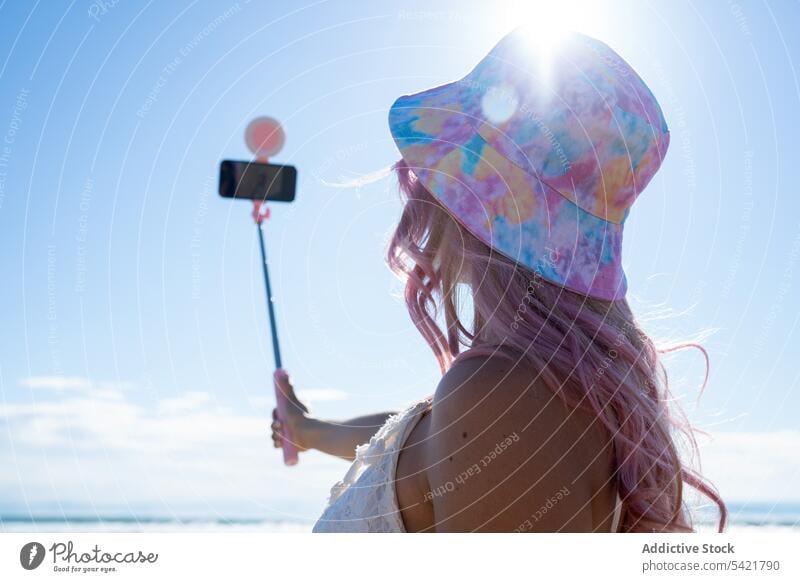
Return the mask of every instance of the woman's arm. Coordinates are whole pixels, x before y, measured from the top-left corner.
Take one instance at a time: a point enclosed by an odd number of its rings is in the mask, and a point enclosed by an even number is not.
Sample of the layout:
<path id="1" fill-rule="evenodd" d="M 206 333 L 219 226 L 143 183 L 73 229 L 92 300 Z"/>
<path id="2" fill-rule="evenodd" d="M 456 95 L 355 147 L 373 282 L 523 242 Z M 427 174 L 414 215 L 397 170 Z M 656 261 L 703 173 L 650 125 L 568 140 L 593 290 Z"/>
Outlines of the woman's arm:
<path id="1" fill-rule="evenodd" d="M 371 438 L 393 413 L 385 412 L 355 418 L 343 421 L 334 421 L 322 420 L 307 416 L 300 422 L 300 432 L 308 447 L 322 452 L 350 460 L 355 457 L 355 449 L 358 445 L 368 442 Z"/>
<path id="2" fill-rule="evenodd" d="M 343 421 L 318 420 L 310 415 L 308 409 L 297 397 L 287 375 L 283 374 L 275 377 L 288 399 L 285 422 L 293 443 L 301 451 L 313 449 L 349 460 L 354 459 L 356 446 L 370 441 L 370 439 L 393 413 L 389 412 L 379 413 L 355 418 Z M 277 418 L 277 411 L 273 410 L 272 437 L 275 448 L 282 448 L 284 426 Z"/>

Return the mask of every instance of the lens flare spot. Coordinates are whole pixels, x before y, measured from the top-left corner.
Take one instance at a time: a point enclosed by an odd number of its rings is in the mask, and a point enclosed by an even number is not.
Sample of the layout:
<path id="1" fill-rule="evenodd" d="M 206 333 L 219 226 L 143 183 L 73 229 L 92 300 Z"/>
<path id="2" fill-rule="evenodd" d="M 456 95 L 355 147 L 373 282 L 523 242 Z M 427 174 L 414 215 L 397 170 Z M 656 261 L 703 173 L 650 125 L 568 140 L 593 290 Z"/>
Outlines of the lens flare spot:
<path id="1" fill-rule="evenodd" d="M 500 124 L 508 120 L 517 110 L 519 103 L 516 91 L 512 87 L 504 85 L 490 87 L 484 95 L 481 102 L 482 110 L 484 117 L 493 124 Z"/>

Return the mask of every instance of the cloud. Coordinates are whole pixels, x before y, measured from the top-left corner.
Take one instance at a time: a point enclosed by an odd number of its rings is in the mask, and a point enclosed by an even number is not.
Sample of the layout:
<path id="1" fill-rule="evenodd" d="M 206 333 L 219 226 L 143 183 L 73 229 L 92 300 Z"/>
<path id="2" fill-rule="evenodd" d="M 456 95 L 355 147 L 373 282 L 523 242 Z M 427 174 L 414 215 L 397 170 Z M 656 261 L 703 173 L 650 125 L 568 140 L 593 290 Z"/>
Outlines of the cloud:
<path id="1" fill-rule="evenodd" d="M 264 412 L 238 411 L 221 405 L 208 392 L 192 391 L 151 403 L 133 401 L 142 391 L 130 390 L 87 390 L 94 383 L 75 380 L 67 384 L 85 389 L 52 392 L 31 402 L 0 404 L 0 463 L 5 468 L 0 475 L 0 513 L 23 513 L 56 507 L 106 508 L 124 515 L 132 507 L 156 507 L 159 514 L 185 511 L 187 507 L 192 514 L 229 514 L 238 511 L 298 519 L 312 519 L 318 515 L 333 483 L 340 479 L 347 467 L 342 461 L 313 453 L 303 455 L 300 465 L 291 469 L 284 467 L 279 451 L 274 450 L 269 436 L 270 419 Z M 58 382 L 42 383 L 52 387 Z"/>
<path id="2" fill-rule="evenodd" d="M 759 501 L 800 503 L 800 430 L 778 430 L 759 432 L 719 432 L 699 440 L 703 474 L 717 486 L 724 499 L 741 502 Z"/>
<path id="3" fill-rule="evenodd" d="M 211 401 L 211 395 L 206 392 L 190 391 L 179 397 L 161 399 L 158 404 L 158 411 L 162 414 L 176 413 L 176 412 L 196 410 L 200 408 L 207 403 Z"/>

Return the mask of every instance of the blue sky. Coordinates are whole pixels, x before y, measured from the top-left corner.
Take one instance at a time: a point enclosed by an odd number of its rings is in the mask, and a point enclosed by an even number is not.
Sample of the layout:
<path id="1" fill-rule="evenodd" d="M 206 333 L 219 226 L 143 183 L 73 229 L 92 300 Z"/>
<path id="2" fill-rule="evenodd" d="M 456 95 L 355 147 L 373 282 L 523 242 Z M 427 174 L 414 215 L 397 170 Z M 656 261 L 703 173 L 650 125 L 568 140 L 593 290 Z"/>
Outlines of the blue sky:
<path id="1" fill-rule="evenodd" d="M 637 69 L 661 102 L 673 136 L 665 165 L 637 203 L 626 225 L 625 258 L 632 305 L 661 342 L 703 336 L 711 357 L 711 379 L 699 403 L 695 400 L 703 372 L 700 354 L 689 352 L 667 358 L 673 387 L 695 422 L 713 437 L 702 439 L 704 468 L 731 501 L 800 501 L 799 379 L 800 215 L 797 129 L 800 125 L 799 39 L 791 25 L 800 19 L 798 3 L 566 2 L 532 11 L 526 3 L 430 2 L 240 2 L 3 3 L 0 7 L 0 293 L 2 308 L 0 362 L 0 514 L 61 513 L 260 514 L 313 520 L 346 464 L 311 452 L 295 468 L 285 469 L 268 439 L 271 357 L 256 235 L 246 206 L 216 196 L 216 169 L 221 158 L 249 158 L 242 136 L 249 118 L 267 113 L 283 121 L 287 146 L 275 159 L 299 168 L 298 201 L 275 209 L 267 230 L 285 366 L 319 415 L 335 418 L 395 408 L 434 390 L 438 366 L 406 315 L 398 284 L 382 262 L 387 238 L 400 210 L 393 180 L 382 180 L 357 189 L 335 187 L 335 183 L 384 168 L 398 157 L 385 125 L 388 107 L 397 96 L 462 77 L 512 26 L 525 19 L 581 30 L 607 42 Z"/>

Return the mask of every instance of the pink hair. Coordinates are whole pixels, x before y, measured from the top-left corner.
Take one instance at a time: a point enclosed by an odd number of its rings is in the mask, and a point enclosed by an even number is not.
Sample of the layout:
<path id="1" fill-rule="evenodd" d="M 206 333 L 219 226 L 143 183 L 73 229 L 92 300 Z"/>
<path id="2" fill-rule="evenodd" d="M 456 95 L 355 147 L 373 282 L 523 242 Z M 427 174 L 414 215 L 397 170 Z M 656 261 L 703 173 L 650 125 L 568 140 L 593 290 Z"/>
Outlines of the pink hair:
<path id="1" fill-rule="evenodd" d="M 616 484 L 624 505 L 621 530 L 631 532 L 694 531 L 683 502 L 684 482 L 706 495 L 720 508 L 719 532 L 724 530 L 728 511 L 717 490 L 697 472 L 681 462 L 673 436 L 682 436 L 694 454 L 698 453 L 693 428 L 672 401 L 665 370 L 658 353 L 690 346 L 698 347 L 709 362 L 705 350 L 697 344 L 684 344 L 659 351 L 636 321 L 626 300 L 600 301 L 546 282 L 536 273 L 495 252 L 459 225 L 423 186 L 402 159 L 394 165 L 405 207 L 388 249 L 389 267 L 406 279 L 405 298 L 413 322 L 430 345 L 444 374 L 464 345 L 472 349 L 494 347 L 538 371 L 537 380 L 570 406 L 589 409 L 601 420 L 612 440 Z M 460 320 L 461 284 L 469 288 L 474 314 L 468 326 Z M 445 331 L 435 322 L 443 309 Z"/>

